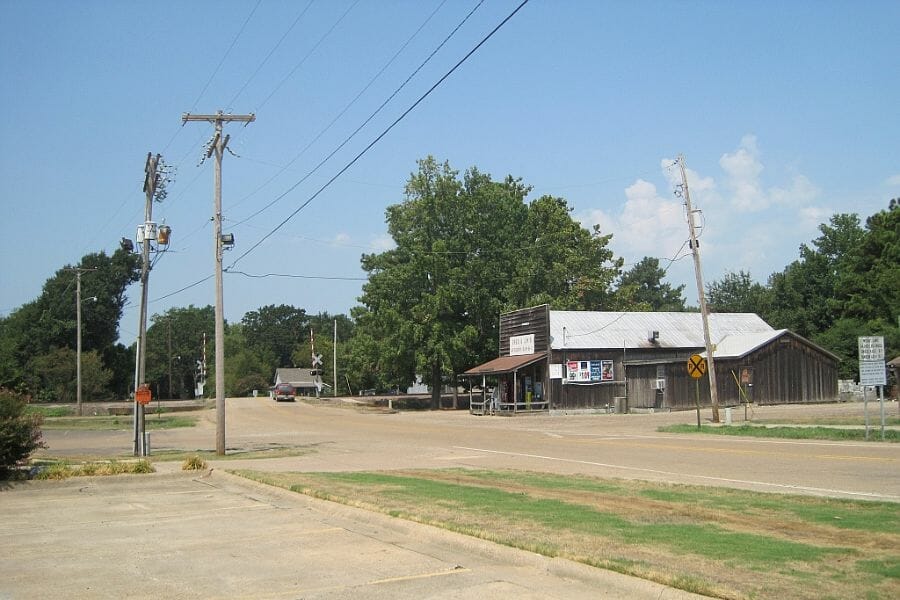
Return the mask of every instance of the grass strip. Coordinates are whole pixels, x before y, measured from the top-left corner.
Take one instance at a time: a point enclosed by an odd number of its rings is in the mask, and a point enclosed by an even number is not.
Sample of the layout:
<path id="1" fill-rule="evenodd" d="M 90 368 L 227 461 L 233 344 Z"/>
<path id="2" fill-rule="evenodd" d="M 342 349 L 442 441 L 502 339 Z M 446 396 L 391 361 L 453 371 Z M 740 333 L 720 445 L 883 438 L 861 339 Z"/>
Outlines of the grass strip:
<path id="1" fill-rule="evenodd" d="M 133 426 L 133 416 L 92 416 L 90 417 L 49 417 L 44 419 L 41 428 L 48 430 L 78 430 L 103 431 L 129 429 Z M 194 416 L 182 416 L 170 414 L 145 418 L 145 425 L 147 430 L 163 430 L 177 428 L 192 427 L 196 425 L 198 418 Z"/>
<path id="2" fill-rule="evenodd" d="M 823 427 L 819 426 L 805 427 L 775 426 L 761 426 L 745 424 L 726 426 L 715 426 L 705 425 L 698 429 L 695 425 L 677 424 L 660 427 L 656 431 L 667 433 L 684 433 L 768 438 L 789 439 L 806 439 L 840 441 L 866 441 L 864 429 L 844 429 L 836 427 Z M 893 443 L 900 442 L 900 431 L 892 430 L 885 430 L 885 441 Z M 880 428 L 870 427 L 869 436 L 869 441 L 881 441 Z"/>
<path id="3" fill-rule="evenodd" d="M 840 598 L 844 597 L 895 598 L 900 589 L 897 572 L 900 561 L 900 525 L 895 504 L 837 500 L 689 486 L 512 471 L 449 469 L 393 472 L 334 473 L 269 473 L 238 471 L 242 475 L 291 490 L 445 528 L 550 556 L 559 556 L 645 578 L 693 592 L 724 598 Z"/>

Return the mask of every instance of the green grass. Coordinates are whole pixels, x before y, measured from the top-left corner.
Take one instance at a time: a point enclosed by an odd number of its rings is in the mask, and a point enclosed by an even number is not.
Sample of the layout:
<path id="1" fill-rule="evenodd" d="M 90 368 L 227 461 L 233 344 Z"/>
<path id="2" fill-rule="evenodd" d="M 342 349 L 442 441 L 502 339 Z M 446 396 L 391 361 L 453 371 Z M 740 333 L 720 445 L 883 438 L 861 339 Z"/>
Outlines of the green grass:
<path id="1" fill-rule="evenodd" d="M 751 534 L 730 532 L 712 524 L 643 523 L 630 521 L 622 516 L 577 504 L 556 500 L 531 498 L 524 493 L 512 493 L 492 488 L 475 487 L 379 473 L 336 473 L 322 476 L 327 479 L 371 487 L 382 486 L 382 496 L 410 501 L 442 503 L 464 512 L 477 511 L 495 518 L 536 523 L 549 529 L 564 529 L 593 536 L 612 537 L 623 543 L 665 545 L 677 552 L 686 552 L 710 558 L 727 554 L 738 556 L 749 565 L 760 567 L 772 566 L 787 561 L 815 561 L 825 552 L 846 552 L 846 549 L 828 550 L 790 541 L 771 539 Z M 540 487 L 552 487 L 555 478 L 541 482 Z M 541 475 L 532 475 L 531 480 L 541 479 Z M 497 480 L 504 481 L 502 474 Z"/>
<path id="2" fill-rule="evenodd" d="M 71 407 L 63 406 L 57 406 L 55 407 L 30 404 L 26 406 L 26 414 L 38 414 L 44 417 L 64 417 L 73 415 L 74 411 Z"/>
<path id="3" fill-rule="evenodd" d="M 90 417 L 47 417 L 40 428 L 48 430 L 83 430 L 100 431 L 130 429 L 133 425 L 133 416 L 92 416 Z M 162 430 L 175 428 L 192 427 L 196 425 L 197 417 L 193 416 L 180 416 L 171 414 L 159 417 L 145 418 L 145 425 L 147 430 Z"/>
<path id="4" fill-rule="evenodd" d="M 758 493 L 736 490 L 512 471 L 449 469 L 425 471 L 333 473 L 266 473 L 239 470 L 240 475 L 299 492 L 445 528 L 550 556 L 558 556 L 658 581 L 688 591 L 725 598 L 837 598 L 850 597 L 895 598 L 900 590 L 900 511 L 897 504 Z"/>
<path id="5" fill-rule="evenodd" d="M 714 426 L 704 425 L 699 430 L 696 426 L 683 424 L 658 427 L 658 432 L 671 433 L 697 433 L 715 435 L 774 438 L 785 439 L 809 439 L 839 441 L 865 441 L 865 431 L 861 429 L 843 429 L 835 427 L 821 427 L 817 426 L 807 427 L 774 426 L 770 427 L 745 424 L 728 426 Z M 892 430 L 885 430 L 885 442 L 900 442 L 900 431 Z M 880 428 L 870 427 L 869 441 L 881 441 Z"/>
<path id="6" fill-rule="evenodd" d="M 649 488 L 639 492 L 641 496 L 664 502 L 715 509 L 723 509 L 750 515 L 777 514 L 811 523 L 817 523 L 843 529 L 877 532 L 886 531 L 900 531 L 900 511 L 897 504 L 886 502 L 855 502 L 850 500 L 795 497 L 789 502 L 785 502 L 783 497 L 769 494 L 720 489 L 712 491 L 679 486 L 668 488 Z"/>

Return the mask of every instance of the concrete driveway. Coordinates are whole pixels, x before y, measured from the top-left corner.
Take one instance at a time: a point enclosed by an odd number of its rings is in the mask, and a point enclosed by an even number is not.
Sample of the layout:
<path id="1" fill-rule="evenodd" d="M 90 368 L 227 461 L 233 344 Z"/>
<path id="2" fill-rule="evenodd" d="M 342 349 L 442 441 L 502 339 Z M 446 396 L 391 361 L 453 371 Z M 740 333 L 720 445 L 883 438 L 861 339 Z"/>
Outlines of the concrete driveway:
<path id="1" fill-rule="evenodd" d="M 202 475 L 185 473 L 72 479 L 61 482 L 28 482 L 0 491 L 0 547 L 0 598 L 205 598 L 464 599 L 505 598 L 528 599 L 670 599 L 699 597 L 649 582 L 559 559 L 551 559 L 445 531 L 264 486 L 215 470 Z"/>

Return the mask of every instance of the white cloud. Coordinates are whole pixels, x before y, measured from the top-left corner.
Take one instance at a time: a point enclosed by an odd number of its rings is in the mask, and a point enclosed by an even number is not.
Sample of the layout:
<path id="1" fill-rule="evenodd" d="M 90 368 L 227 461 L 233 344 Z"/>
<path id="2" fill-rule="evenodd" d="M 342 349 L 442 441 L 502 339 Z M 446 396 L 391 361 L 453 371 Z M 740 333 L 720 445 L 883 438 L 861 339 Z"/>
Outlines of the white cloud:
<path id="1" fill-rule="evenodd" d="M 813 201 L 819 195 L 820 191 L 808 178 L 803 175 L 795 175 L 792 180 L 791 184 L 787 189 L 775 187 L 769 189 L 769 196 L 772 203 L 789 206 L 802 206 L 807 205 Z"/>
<path id="2" fill-rule="evenodd" d="M 749 134 L 743 137 L 737 150 L 732 154 L 725 153 L 718 162 L 726 175 L 724 185 L 731 193 L 731 203 L 737 209 L 745 212 L 762 210 L 768 207 L 769 201 L 760 184 L 760 176 L 764 168 L 759 159 L 759 154 L 756 136 Z"/>
<path id="3" fill-rule="evenodd" d="M 372 239 L 370 246 L 373 252 L 382 252 L 393 249 L 396 245 L 392 237 L 386 233 Z"/>
<path id="4" fill-rule="evenodd" d="M 686 168 L 694 208 L 702 211 L 704 217 L 697 222 L 703 226 L 701 245 L 707 279 L 717 279 L 729 271 L 747 270 L 762 281 L 772 272 L 780 270 L 795 257 L 797 246 L 815 233 L 816 227 L 834 213 L 830 208 L 815 205 L 822 192 L 805 174 L 788 172 L 787 176 L 766 186 L 766 171 L 755 135 L 748 134 L 743 137 L 735 150 L 722 155 L 719 164 L 722 171 L 714 176 L 707 176 Z M 614 234 L 609 247 L 630 264 L 646 256 L 658 257 L 663 265 L 681 248 L 680 255 L 690 252 L 684 244 L 688 234 L 682 199 L 667 191 L 676 189 L 681 183 L 681 171 L 671 158 L 660 161 L 662 175 L 667 185 L 662 193 L 649 181 L 638 179 L 624 189 L 624 200 L 617 209 L 596 209 L 586 212 L 581 220 L 586 227 L 599 223 L 602 232 Z M 687 285 L 685 295 L 691 303 L 695 293 L 693 269 L 690 259 L 671 264 L 668 274 L 669 282 Z"/>
<path id="5" fill-rule="evenodd" d="M 683 216 L 683 208 L 679 202 L 662 198 L 658 193 L 655 185 L 639 178 L 625 190 L 626 201 L 619 214 L 613 215 L 597 208 L 589 212 L 581 219 L 584 226 L 599 224 L 602 233 L 614 233 L 611 245 L 615 252 L 630 260 L 636 260 L 644 256 L 668 257 L 677 251 L 687 236 L 687 228 Z"/>
<path id="6" fill-rule="evenodd" d="M 336 234 L 332 240 L 333 245 L 348 245 L 351 241 L 351 236 L 344 232 Z"/>
<path id="7" fill-rule="evenodd" d="M 800 209 L 799 213 L 803 227 L 814 230 L 821 224 L 826 222 L 834 213 L 834 211 L 828 208 L 811 206 Z"/>
<path id="8" fill-rule="evenodd" d="M 886 179 L 885 184 L 889 186 L 900 186 L 900 174 L 896 174 L 896 175 L 891 176 Z"/>

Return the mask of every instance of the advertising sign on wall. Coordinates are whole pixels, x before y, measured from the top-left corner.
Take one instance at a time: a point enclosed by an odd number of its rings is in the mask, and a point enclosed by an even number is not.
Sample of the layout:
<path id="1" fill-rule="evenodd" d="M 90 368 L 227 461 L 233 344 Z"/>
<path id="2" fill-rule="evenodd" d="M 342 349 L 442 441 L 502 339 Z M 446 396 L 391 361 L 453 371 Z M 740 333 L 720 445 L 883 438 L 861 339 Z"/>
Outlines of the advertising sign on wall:
<path id="1" fill-rule="evenodd" d="M 613 360 L 583 360 L 581 361 L 566 361 L 566 368 L 567 374 L 565 381 L 571 383 L 595 383 L 610 382 L 614 381 Z"/>

